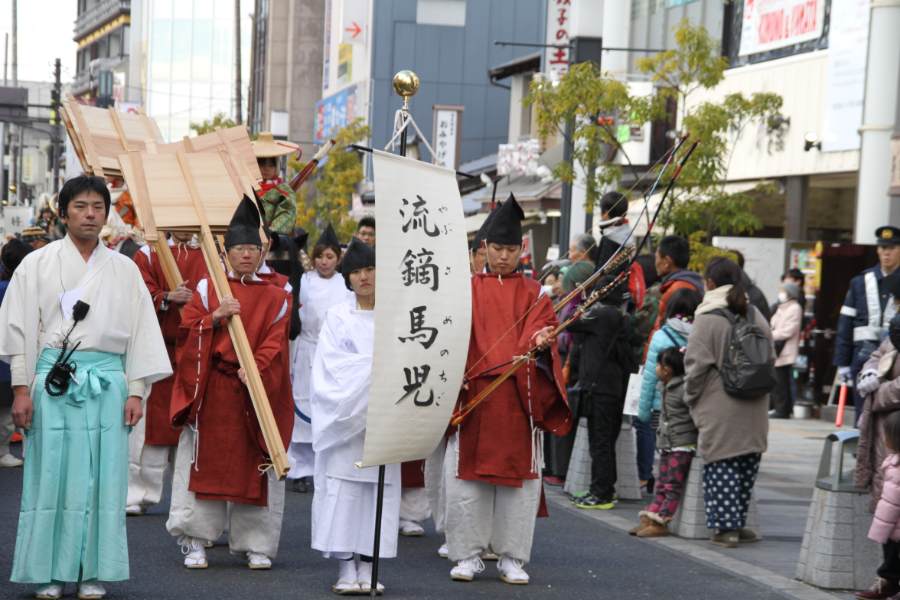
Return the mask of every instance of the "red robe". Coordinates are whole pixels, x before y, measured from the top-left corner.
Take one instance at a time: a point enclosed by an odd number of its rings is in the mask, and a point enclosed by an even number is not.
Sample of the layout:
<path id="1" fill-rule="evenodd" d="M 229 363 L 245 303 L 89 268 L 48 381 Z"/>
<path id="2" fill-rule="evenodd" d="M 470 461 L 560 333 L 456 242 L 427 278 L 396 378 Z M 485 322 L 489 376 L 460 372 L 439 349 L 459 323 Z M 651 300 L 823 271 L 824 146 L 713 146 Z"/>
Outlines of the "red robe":
<path id="1" fill-rule="evenodd" d="M 165 294 L 170 291 L 157 253 L 148 246 L 135 253 L 133 258 L 139 269 L 153 301 L 164 340 L 174 372 L 176 360 L 176 345 L 181 317 L 180 305 L 170 303 L 166 310 L 162 310 L 162 304 Z M 146 431 L 145 436 L 145 443 L 149 445 L 162 446 L 177 446 L 180 430 L 173 427 L 169 420 L 169 407 L 174 379 L 173 375 L 153 384 L 144 415 Z M 200 248 L 191 248 L 184 244 L 171 247 L 179 271 L 187 288 L 194 290 L 198 281 L 207 276 L 205 261 Z"/>
<path id="2" fill-rule="evenodd" d="M 280 391 L 288 395 L 293 411 L 294 407 L 292 388 L 290 340 L 289 336 L 291 321 L 290 317 L 291 311 L 295 310 L 293 306 L 293 297 L 290 292 L 289 279 L 286 275 L 281 274 L 269 268 L 268 272 L 256 274 L 259 278 L 284 291 L 288 294 L 288 318 L 284 319 L 285 334 L 283 347 L 279 355 L 279 360 L 273 363 L 272 368 L 275 372 L 273 378 L 280 381 Z M 265 443 L 260 436 L 260 443 Z"/>
<path id="3" fill-rule="evenodd" d="M 468 415 L 459 427 L 459 452 L 458 475 L 460 479 L 521 488 L 523 479 L 537 479 L 540 475 L 532 466 L 535 441 L 531 425 L 556 435 L 566 435 L 573 423 L 562 382 L 561 363 L 555 343 L 551 345 L 538 363 L 530 362 L 502 384 Z M 538 330 L 558 323 L 549 298 L 540 294 L 540 283 L 516 273 L 499 278 L 497 274 L 481 273 L 472 277 L 472 330 L 466 369 L 469 390 L 461 392 L 459 403 L 464 405 L 507 369 L 509 360 L 524 353 L 532 346 L 531 338 Z"/>
<path id="4" fill-rule="evenodd" d="M 205 307 L 200 293 L 183 309 L 180 333 L 184 340 L 184 349 L 178 361 L 170 415 L 173 425 L 189 424 L 196 429 L 196 449 L 188 488 L 200 499 L 227 501 L 263 506 L 267 505 L 267 478 L 261 475 L 259 467 L 269 462 L 260 429 L 247 388 L 238 379 L 239 362 L 225 323 L 212 330 L 212 314 L 220 304 L 211 284 L 208 288 L 209 307 Z M 262 280 L 242 282 L 236 279 L 229 279 L 231 294 L 241 303 L 241 316 L 284 447 L 288 445 L 293 425 L 293 404 L 290 388 L 285 388 L 279 367 L 285 345 L 288 295 L 284 290 Z"/>

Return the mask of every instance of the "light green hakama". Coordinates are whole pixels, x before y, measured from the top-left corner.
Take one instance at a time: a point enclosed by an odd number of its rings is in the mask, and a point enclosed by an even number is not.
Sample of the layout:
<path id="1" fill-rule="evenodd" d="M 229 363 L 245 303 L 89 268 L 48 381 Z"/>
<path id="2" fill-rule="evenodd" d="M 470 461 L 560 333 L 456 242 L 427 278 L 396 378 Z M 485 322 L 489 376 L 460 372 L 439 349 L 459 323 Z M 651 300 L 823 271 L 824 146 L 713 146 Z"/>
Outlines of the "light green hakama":
<path id="1" fill-rule="evenodd" d="M 25 438 L 26 456 L 21 504 L 11 581 L 25 583 L 73 582 L 90 580 L 115 581 L 129 579 L 129 570 L 125 516 L 128 464 L 128 428 L 124 423 L 124 407 L 127 396 L 127 387 L 121 355 L 92 351 L 76 351 L 71 359 L 77 364 L 75 379 L 64 396 L 54 397 L 45 392 L 44 380 L 59 354 L 59 349 L 44 348 L 38 361 L 32 393 L 34 408 L 32 426 Z"/>

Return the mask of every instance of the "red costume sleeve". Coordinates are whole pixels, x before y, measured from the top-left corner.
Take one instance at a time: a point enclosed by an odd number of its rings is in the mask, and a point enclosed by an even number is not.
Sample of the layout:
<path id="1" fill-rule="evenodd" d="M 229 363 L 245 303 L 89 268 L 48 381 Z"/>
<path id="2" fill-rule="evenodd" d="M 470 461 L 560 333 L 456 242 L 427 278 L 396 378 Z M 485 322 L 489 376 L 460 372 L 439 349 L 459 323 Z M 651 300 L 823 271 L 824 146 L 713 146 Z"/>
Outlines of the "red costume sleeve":
<path id="1" fill-rule="evenodd" d="M 219 304 L 214 294 L 210 294 L 209 301 L 210 307 L 206 309 L 199 294 L 195 294 L 192 299 L 182 310 L 182 318 L 179 333 L 179 354 L 175 372 L 175 381 L 170 409 L 170 420 L 174 426 L 183 425 L 188 420 L 196 401 L 204 397 L 208 377 L 213 341 L 212 314 Z"/>

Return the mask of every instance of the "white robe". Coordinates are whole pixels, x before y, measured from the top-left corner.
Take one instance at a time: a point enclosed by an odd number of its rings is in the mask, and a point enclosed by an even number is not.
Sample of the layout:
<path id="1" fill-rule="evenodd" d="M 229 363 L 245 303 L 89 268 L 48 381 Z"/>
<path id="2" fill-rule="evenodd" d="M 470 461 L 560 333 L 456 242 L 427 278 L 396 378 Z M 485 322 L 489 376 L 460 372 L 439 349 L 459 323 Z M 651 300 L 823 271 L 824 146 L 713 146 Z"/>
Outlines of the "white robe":
<path id="1" fill-rule="evenodd" d="M 11 363 L 12 385 L 30 385 L 34 379 L 37 358 L 44 347 L 60 347 L 63 338 L 72 325 L 71 310 L 77 299 L 91 305 L 87 315 L 71 332 L 69 348 L 79 341 L 81 351 L 99 351 L 123 355 L 129 395 L 148 397 L 151 384 L 173 374 L 151 298 L 136 264 L 129 258 L 98 244 L 88 261 L 84 260 L 70 238 L 66 236 L 26 256 L 14 273 L 0 310 L 0 359 Z"/>
<path id="2" fill-rule="evenodd" d="M 312 440 L 316 454 L 315 473 L 315 491 L 312 510 L 312 548 L 342 559 L 353 553 L 371 556 L 373 549 L 378 467 L 359 469 L 354 464 L 362 458 L 374 342 L 374 311 L 357 310 L 353 299 L 329 309 L 320 334 L 313 364 L 311 384 Z M 396 557 L 401 491 L 400 466 L 396 464 L 386 468 L 380 551 L 381 558 Z"/>
<path id="3" fill-rule="evenodd" d="M 299 295 L 301 330 L 298 340 L 292 373 L 292 384 L 295 407 L 295 418 L 292 439 L 292 443 L 312 443 L 312 430 L 309 422 L 299 415 L 298 412 L 309 419 L 310 415 L 310 380 L 312 373 L 312 365 L 318 339 L 327 311 L 332 307 L 351 300 L 355 295 L 347 288 L 343 277 L 337 273 L 328 279 L 324 279 L 315 271 L 304 273 L 301 279 Z"/>

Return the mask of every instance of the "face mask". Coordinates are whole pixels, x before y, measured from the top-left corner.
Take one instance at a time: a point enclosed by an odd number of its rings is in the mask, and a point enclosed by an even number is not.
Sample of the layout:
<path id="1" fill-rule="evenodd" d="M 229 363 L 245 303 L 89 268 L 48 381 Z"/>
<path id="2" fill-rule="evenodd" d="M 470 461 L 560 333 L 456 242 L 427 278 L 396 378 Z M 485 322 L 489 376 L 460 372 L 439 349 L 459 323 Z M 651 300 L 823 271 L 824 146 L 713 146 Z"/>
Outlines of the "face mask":
<path id="1" fill-rule="evenodd" d="M 779 302 L 782 303 L 786 303 L 789 299 L 788 295 L 786 292 L 782 291 L 783 292 L 779 292 L 778 297 Z"/>
<path id="2" fill-rule="evenodd" d="M 892 343 L 896 349 L 900 349 L 900 312 L 891 319 L 889 326 L 889 336 Z"/>

